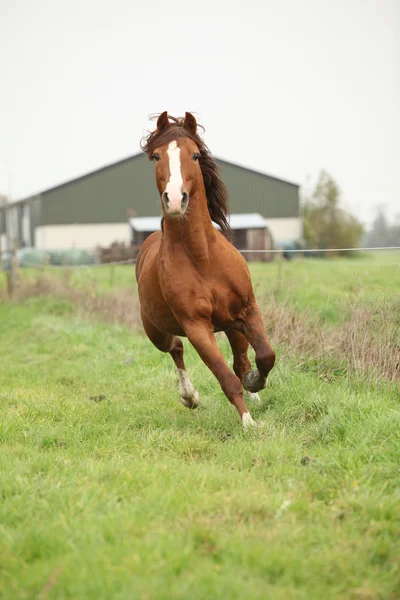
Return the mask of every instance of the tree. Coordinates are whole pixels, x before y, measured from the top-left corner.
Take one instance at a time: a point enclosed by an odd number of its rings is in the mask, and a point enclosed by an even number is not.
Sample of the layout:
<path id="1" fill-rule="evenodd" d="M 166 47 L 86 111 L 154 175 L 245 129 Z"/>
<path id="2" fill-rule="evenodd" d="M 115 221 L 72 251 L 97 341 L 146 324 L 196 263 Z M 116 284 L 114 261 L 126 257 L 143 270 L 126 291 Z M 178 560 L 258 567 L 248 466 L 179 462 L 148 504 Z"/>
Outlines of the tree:
<path id="1" fill-rule="evenodd" d="M 303 207 L 303 224 L 304 238 L 310 247 L 323 249 L 346 248 L 358 248 L 363 232 L 363 226 L 356 218 L 340 206 L 341 200 L 339 187 L 333 178 L 325 171 L 321 171 L 318 181 L 310 197 L 306 198 Z"/>
<path id="2" fill-rule="evenodd" d="M 397 214 L 394 221 L 392 224 L 389 223 L 385 213 L 385 207 L 382 205 L 378 205 L 376 215 L 371 228 L 366 234 L 365 241 L 366 246 L 371 247 L 400 246 L 400 220 Z"/>

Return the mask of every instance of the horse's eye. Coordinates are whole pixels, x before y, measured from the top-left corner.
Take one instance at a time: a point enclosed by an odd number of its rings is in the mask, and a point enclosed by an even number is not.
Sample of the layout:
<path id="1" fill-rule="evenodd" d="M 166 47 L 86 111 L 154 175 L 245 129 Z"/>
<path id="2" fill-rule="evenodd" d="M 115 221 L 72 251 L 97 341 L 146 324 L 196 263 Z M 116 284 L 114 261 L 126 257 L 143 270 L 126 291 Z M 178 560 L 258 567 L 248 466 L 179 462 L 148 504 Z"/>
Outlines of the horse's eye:
<path id="1" fill-rule="evenodd" d="M 156 161 L 157 163 L 160 159 L 160 158 L 159 154 L 155 153 L 154 153 L 152 157 L 152 159 Z"/>
<path id="2" fill-rule="evenodd" d="M 200 154 L 198 153 L 194 153 L 193 156 L 193 160 L 195 161 L 199 160 L 200 156 Z"/>

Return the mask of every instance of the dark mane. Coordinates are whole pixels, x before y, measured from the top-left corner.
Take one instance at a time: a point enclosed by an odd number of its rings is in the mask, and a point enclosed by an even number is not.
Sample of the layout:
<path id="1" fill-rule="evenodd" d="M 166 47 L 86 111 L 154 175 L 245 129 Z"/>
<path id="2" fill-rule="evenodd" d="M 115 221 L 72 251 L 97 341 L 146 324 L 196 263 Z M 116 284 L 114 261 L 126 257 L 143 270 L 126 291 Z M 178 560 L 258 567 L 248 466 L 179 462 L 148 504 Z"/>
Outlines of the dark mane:
<path id="1" fill-rule="evenodd" d="M 219 169 L 208 148 L 202 139 L 197 133 L 193 133 L 184 127 L 184 118 L 178 118 L 168 115 L 171 125 L 161 132 L 155 131 L 151 132 L 142 139 L 141 146 L 142 150 L 151 158 L 156 148 L 163 145 L 168 144 L 172 141 L 180 137 L 186 137 L 194 141 L 199 149 L 200 155 L 199 162 L 204 182 L 210 217 L 215 223 L 219 225 L 223 233 L 229 237 L 231 236 L 231 229 L 228 220 L 229 211 L 227 193 L 226 187 L 220 177 Z M 205 131 L 203 127 L 198 125 L 202 130 Z M 158 115 L 151 119 L 156 119 Z"/>

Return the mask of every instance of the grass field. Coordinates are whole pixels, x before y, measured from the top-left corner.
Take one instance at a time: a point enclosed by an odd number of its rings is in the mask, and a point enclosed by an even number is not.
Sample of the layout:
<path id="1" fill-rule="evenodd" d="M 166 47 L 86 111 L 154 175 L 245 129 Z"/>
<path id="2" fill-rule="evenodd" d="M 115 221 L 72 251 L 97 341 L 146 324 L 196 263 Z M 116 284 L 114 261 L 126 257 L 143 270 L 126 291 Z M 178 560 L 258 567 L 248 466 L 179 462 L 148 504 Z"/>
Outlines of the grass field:
<path id="1" fill-rule="evenodd" d="M 371 364 L 372 376 L 353 368 L 331 369 L 331 362 L 307 361 L 307 343 L 300 359 L 283 337 L 270 330 L 279 357 L 268 388 L 262 394 L 263 404 L 248 406 L 261 427 L 244 435 L 238 416 L 194 351 L 186 344 L 186 364 L 203 402 L 196 411 L 188 411 L 179 403 L 177 382 L 170 357 L 158 353 L 130 321 L 105 323 L 103 305 L 79 306 L 84 294 L 104 298 L 111 292 L 109 269 L 74 271 L 67 288 L 83 292 L 81 296 L 49 288 L 26 291 L 16 303 L 0 302 L 0 597 L 8 599 L 235 599 L 400 599 L 400 393 L 396 370 L 391 381 Z M 268 323 L 268 305 L 274 301 L 274 311 L 284 306 L 291 319 L 308 322 L 310 315 L 331 334 L 350 324 L 353 306 L 373 308 L 372 319 L 380 314 L 390 327 L 387 331 L 379 320 L 374 335 L 382 353 L 400 340 L 400 258 L 395 255 L 354 260 L 302 261 L 284 264 L 278 281 L 276 263 L 251 265 L 255 287 Z M 112 276 L 113 294 L 128 288 L 136 311 L 133 269 L 121 266 Z M 227 345 L 221 336 L 220 345 L 230 362 Z M 36 275 L 24 272 L 25 283 Z"/>

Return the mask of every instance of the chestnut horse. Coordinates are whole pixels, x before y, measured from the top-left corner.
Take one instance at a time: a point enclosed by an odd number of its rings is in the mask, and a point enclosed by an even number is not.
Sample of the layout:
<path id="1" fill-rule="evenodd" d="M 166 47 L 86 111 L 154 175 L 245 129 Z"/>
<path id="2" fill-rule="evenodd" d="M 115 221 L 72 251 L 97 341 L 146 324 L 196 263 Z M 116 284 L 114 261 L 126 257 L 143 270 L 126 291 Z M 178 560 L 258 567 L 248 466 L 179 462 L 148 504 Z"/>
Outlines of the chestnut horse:
<path id="1" fill-rule="evenodd" d="M 218 380 L 224 393 L 239 412 L 244 428 L 255 424 L 245 403 L 242 387 L 258 399 L 257 392 L 266 386 L 267 377 L 274 364 L 275 354 L 267 339 L 259 309 L 256 303 L 246 261 L 226 237 L 229 233 L 227 193 L 216 164 L 199 134 L 195 117 L 187 112 L 184 118 L 173 118 L 164 112 L 158 117 L 156 129 L 145 138 L 142 148 L 156 164 L 156 180 L 161 199 L 162 215 L 162 231 L 155 232 L 144 241 L 137 258 L 136 270 L 143 326 L 148 337 L 159 350 L 170 354 L 178 370 L 180 400 L 187 408 L 196 408 L 199 403 L 199 394 L 192 384 L 185 369 L 183 344 L 179 336 L 186 336 L 202 359 Z M 232 349 L 234 374 L 227 365 L 214 337 L 214 332 L 225 331 Z M 257 369 L 252 370 L 247 354 L 249 343 L 254 349 Z M 221 227 L 222 233 L 213 226 L 213 221 Z"/>

